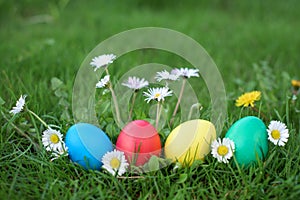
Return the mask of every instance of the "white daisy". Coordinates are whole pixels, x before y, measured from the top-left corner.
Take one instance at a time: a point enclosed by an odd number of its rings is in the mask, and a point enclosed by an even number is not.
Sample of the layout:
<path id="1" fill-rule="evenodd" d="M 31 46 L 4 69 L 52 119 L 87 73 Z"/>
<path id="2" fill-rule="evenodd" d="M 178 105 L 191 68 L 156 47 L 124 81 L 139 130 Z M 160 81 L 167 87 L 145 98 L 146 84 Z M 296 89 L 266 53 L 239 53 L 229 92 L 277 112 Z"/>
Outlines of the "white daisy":
<path id="1" fill-rule="evenodd" d="M 101 88 L 105 87 L 108 83 L 110 79 L 110 75 L 107 75 L 99 81 L 96 85 L 96 88 Z"/>
<path id="2" fill-rule="evenodd" d="M 122 85 L 132 89 L 134 90 L 138 90 L 149 85 L 149 84 L 150 83 L 143 78 L 141 79 L 137 77 L 132 76 L 134 77 L 129 77 L 127 81 L 123 83 L 122 84 Z"/>
<path id="3" fill-rule="evenodd" d="M 155 80 L 159 82 L 163 80 L 169 80 L 174 81 L 178 79 L 179 77 L 178 75 L 171 72 L 170 74 L 168 71 L 164 70 L 160 72 L 157 72 L 157 75 L 155 76 Z"/>
<path id="4" fill-rule="evenodd" d="M 167 87 L 163 87 L 161 88 L 150 88 L 149 87 L 148 92 L 144 92 L 144 96 L 147 97 L 145 100 L 148 103 L 152 100 L 162 101 L 160 100 L 164 101 L 164 98 L 168 96 L 172 96 L 172 91 Z"/>
<path id="5" fill-rule="evenodd" d="M 276 145 L 280 146 L 284 146 L 287 141 L 288 141 L 289 135 L 289 131 L 284 123 L 283 123 L 279 121 L 271 121 L 269 125 L 267 130 L 268 134 L 268 139 L 273 143 Z"/>
<path id="6" fill-rule="evenodd" d="M 90 63 L 91 66 L 95 67 L 94 70 L 95 72 L 98 68 L 102 67 L 106 67 L 109 64 L 114 63 L 112 62 L 116 59 L 116 55 L 112 54 L 103 54 L 105 55 L 101 55 L 97 57 L 94 57 Z"/>
<path id="7" fill-rule="evenodd" d="M 177 67 L 176 69 L 172 70 L 171 74 L 172 73 L 176 75 L 181 76 L 185 78 L 195 77 L 199 77 L 199 72 L 198 74 L 199 70 L 197 69 L 181 68 L 178 69 Z"/>
<path id="8" fill-rule="evenodd" d="M 217 158 L 218 162 L 222 162 L 226 163 L 230 162 L 228 161 L 233 155 L 234 150 L 235 152 L 235 146 L 233 141 L 228 138 L 223 138 L 223 142 L 219 137 L 218 139 L 214 140 L 211 145 L 212 150 L 211 153 L 214 158 Z"/>
<path id="9" fill-rule="evenodd" d="M 61 146 L 55 150 L 51 152 L 53 153 L 52 154 L 53 158 L 50 160 L 52 161 L 62 156 L 68 156 L 68 149 L 63 141 L 61 142 Z"/>
<path id="10" fill-rule="evenodd" d="M 42 142 L 47 151 L 59 151 L 62 147 L 62 136 L 64 136 L 60 133 L 61 132 L 56 130 L 49 128 L 43 132 L 42 138 Z"/>
<path id="11" fill-rule="evenodd" d="M 16 101 L 16 106 L 12 108 L 13 109 L 9 112 L 11 113 L 15 114 L 13 115 L 20 113 L 22 111 L 25 104 L 25 101 L 26 95 L 21 95 L 21 96 L 17 102 Z"/>
<path id="12" fill-rule="evenodd" d="M 103 166 L 101 167 L 105 169 L 114 176 L 117 174 L 119 176 L 123 175 L 126 171 L 126 170 L 129 165 L 125 157 L 124 152 L 119 151 L 115 149 L 114 151 L 108 152 L 102 157 L 102 160 Z"/>

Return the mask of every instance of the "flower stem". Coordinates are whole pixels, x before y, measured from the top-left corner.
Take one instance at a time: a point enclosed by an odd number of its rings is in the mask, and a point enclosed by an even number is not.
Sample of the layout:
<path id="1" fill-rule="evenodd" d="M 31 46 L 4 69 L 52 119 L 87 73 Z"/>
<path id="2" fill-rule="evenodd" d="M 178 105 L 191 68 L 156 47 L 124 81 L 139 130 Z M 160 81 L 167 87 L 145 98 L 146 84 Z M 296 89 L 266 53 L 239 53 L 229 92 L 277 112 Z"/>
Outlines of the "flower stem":
<path id="1" fill-rule="evenodd" d="M 118 125 L 121 121 L 119 109 L 116 96 L 114 91 L 111 85 L 111 83 L 109 87 L 109 88 L 111 92 L 115 108 L 116 112 L 117 121 Z"/>
<path id="2" fill-rule="evenodd" d="M 15 125 L 12 121 L 8 119 L 2 111 L 1 112 L 1 113 L 3 117 L 16 131 L 21 135 L 28 139 L 33 145 L 36 151 L 39 151 L 40 150 L 40 146 L 35 142 L 24 132 Z"/>
<path id="3" fill-rule="evenodd" d="M 177 103 L 173 112 L 172 117 L 170 123 L 170 125 L 173 123 L 174 119 L 179 107 L 181 101 L 185 86 L 186 82 L 187 79 L 185 78 L 183 78 L 182 86 L 180 92 Z"/>
<path id="4" fill-rule="evenodd" d="M 135 102 L 137 94 L 137 92 L 135 91 L 132 98 L 132 103 L 131 108 L 129 114 L 129 118 L 128 116 L 129 120 L 132 118 L 132 114 Z"/>
<path id="5" fill-rule="evenodd" d="M 268 120 L 265 114 L 263 113 L 254 106 L 255 107 L 251 107 L 251 109 L 258 113 L 260 116 L 261 114 L 261 116 L 264 120 L 268 121 Z"/>
<path id="6" fill-rule="evenodd" d="M 117 122 L 119 125 L 121 121 L 121 119 L 119 109 L 116 96 L 114 91 L 112 85 L 111 81 L 109 79 L 109 83 L 108 86 L 109 84 L 109 89 L 111 92 L 112 97 L 116 112 Z M 106 66 L 105 70 L 107 75 L 110 75 Z"/>
<path id="7" fill-rule="evenodd" d="M 160 115 L 160 109 L 161 105 L 159 101 L 157 105 L 156 119 L 156 126 L 155 127 L 157 131 L 158 129 Z"/>
<path id="8" fill-rule="evenodd" d="M 108 69 L 108 67 L 105 67 L 105 71 L 107 75 L 110 75 Z"/>
<path id="9" fill-rule="evenodd" d="M 203 107 L 202 106 L 200 103 L 197 103 L 193 104 L 190 108 L 189 115 L 188 116 L 188 120 L 190 120 L 192 116 L 193 110 L 197 109 L 198 111 L 198 109 L 201 110 L 202 110 Z"/>
<path id="10" fill-rule="evenodd" d="M 39 116 L 29 109 L 27 107 L 27 111 L 40 121 L 44 126 L 48 128 L 49 127 L 46 122 L 39 117 Z"/>

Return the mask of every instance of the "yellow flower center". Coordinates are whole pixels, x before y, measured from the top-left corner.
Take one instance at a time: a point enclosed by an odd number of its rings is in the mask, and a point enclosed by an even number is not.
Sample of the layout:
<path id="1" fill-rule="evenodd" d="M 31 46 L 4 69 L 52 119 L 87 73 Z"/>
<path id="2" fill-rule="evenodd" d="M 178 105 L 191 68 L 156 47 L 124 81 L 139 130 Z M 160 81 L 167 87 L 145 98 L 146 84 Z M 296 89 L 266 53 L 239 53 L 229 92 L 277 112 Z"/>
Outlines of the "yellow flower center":
<path id="1" fill-rule="evenodd" d="M 160 93 L 156 93 L 154 96 L 154 98 L 158 98 L 162 95 Z"/>
<path id="2" fill-rule="evenodd" d="M 55 144 L 57 144 L 59 142 L 59 138 L 57 134 L 52 134 L 50 137 L 50 141 Z"/>
<path id="3" fill-rule="evenodd" d="M 219 155 L 224 156 L 228 153 L 229 150 L 227 146 L 223 145 L 222 145 L 218 147 L 217 151 Z"/>
<path id="4" fill-rule="evenodd" d="M 119 168 L 121 163 L 119 159 L 115 158 L 112 158 L 110 162 L 110 164 L 112 168 L 117 169 Z"/>
<path id="5" fill-rule="evenodd" d="M 277 130 L 272 130 L 271 135 L 275 140 L 276 138 L 276 140 L 280 138 L 280 132 Z"/>

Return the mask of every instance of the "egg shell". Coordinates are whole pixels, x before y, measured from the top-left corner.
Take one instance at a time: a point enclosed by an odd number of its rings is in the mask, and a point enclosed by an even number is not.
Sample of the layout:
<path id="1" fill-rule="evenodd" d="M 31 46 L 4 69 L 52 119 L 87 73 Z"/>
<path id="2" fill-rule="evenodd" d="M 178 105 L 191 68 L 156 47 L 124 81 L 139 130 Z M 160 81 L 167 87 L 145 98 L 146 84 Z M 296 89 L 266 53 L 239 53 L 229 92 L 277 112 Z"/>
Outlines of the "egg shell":
<path id="1" fill-rule="evenodd" d="M 190 165 L 196 160 L 203 160 L 205 156 L 210 152 L 210 146 L 211 142 L 216 138 L 216 131 L 214 125 L 210 122 L 205 120 L 198 119 L 194 120 L 187 121 L 179 125 L 173 130 L 171 132 L 167 138 L 164 149 L 166 158 L 170 158 L 174 161 L 177 161 L 184 165 Z"/>
<path id="2" fill-rule="evenodd" d="M 104 132 L 99 128 L 93 125 L 86 123 L 79 123 L 74 125 L 69 128 L 66 134 L 65 142 L 68 149 L 69 156 L 72 161 L 82 166 L 86 169 L 91 169 L 100 170 L 102 164 L 101 159 L 105 153 L 113 150 L 113 146 L 110 140 Z"/>
<path id="3" fill-rule="evenodd" d="M 266 157 L 268 150 L 268 141 L 267 136 L 268 138 L 266 127 L 264 123 L 259 118 L 252 116 L 247 116 L 235 122 L 230 128 L 224 137 L 231 139 L 235 144 L 235 152 L 234 154 L 238 164 L 243 167 L 247 167 L 258 162 L 257 158 L 262 159 Z"/>
<path id="4" fill-rule="evenodd" d="M 160 138 L 155 128 L 148 122 L 144 120 L 136 120 L 127 124 L 121 131 L 117 139 L 116 145 L 116 149 L 124 152 L 125 155 L 128 162 L 133 163 L 137 166 L 140 166 L 144 164 L 149 160 L 152 155 L 159 156 L 161 152 L 161 143 Z"/>

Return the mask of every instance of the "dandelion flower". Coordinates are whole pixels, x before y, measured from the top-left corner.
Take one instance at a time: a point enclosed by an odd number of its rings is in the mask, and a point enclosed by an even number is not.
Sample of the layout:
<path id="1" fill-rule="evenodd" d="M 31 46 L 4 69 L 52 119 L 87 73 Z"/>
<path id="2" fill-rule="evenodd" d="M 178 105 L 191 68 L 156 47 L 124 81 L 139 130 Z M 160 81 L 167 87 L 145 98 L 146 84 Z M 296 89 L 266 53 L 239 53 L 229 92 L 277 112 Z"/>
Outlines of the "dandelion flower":
<path id="1" fill-rule="evenodd" d="M 138 90 L 149 85 L 149 82 L 147 81 L 143 78 L 141 79 L 137 77 L 133 76 L 134 77 L 129 77 L 127 81 L 123 83 L 122 84 L 122 85 L 134 90 Z"/>
<path id="2" fill-rule="evenodd" d="M 15 114 L 13 115 L 20 113 L 23 109 L 24 108 L 26 95 L 21 95 L 21 96 L 17 102 L 16 101 L 16 106 L 12 108 L 13 109 L 9 112 L 11 113 Z"/>
<path id="3" fill-rule="evenodd" d="M 42 138 L 42 142 L 47 151 L 59 151 L 62 146 L 62 136 L 64 136 L 60 133 L 61 132 L 56 130 L 49 128 L 43 132 Z"/>
<path id="4" fill-rule="evenodd" d="M 127 161 L 123 152 L 116 150 L 115 150 L 105 154 L 102 158 L 103 167 L 102 165 L 102 167 L 114 176 L 117 174 L 119 176 L 123 175 L 126 171 L 126 170 L 129 165 Z"/>
<path id="5" fill-rule="evenodd" d="M 300 88 L 300 81 L 298 80 L 292 80 L 291 83 L 294 88 Z"/>
<path id="6" fill-rule="evenodd" d="M 260 100 L 261 96 L 261 92 L 259 91 L 253 91 L 251 92 L 245 93 L 239 97 L 238 98 L 235 105 L 238 107 L 242 106 L 247 107 L 249 106 L 254 107 L 254 102 Z"/>
<path id="7" fill-rule="evenodd" d="M 110 79 L 110 77 L 111 76 L 107 75 L 99 81 L 96 85 L 96 88 L 101 88 L 105 87 L 108 83 Z"/>
<path id="8" fill-rule="evenodd" d="M 164 101 L 165 97 L 170 96 L 172 96 L 172 91 L 167 87 L 163 87 L 161 88 L 150 88 L 149 87 L 148 92 L 144 92 L 144 96 L 147 97 L 145 100 L 148 103 L 152 100 L 162 101 L 160 100 Z"/>
<path id="9" fill-rule="evenodd" d="M 96 71 L 98 68 L 103 67 L 107 67 L 109 63 L 110 64 L 114 62 L 113 61 L 116 59 L 116 55 L 112 54 L 103 54 L 105 55 L 101 55 L 97 57 L 94 57 L 90 63 L 91 66 L 94 67 L 94 71 Z"/>
<path id="10" fill-rule="evenodd" d="M 157 75 L 155 76 L 155 80 L 159 82 L 161 82 L 163 80 L 169 80 L 174 81 L 178 79 L 179 77 L 178 75 L 173 73 L 169 73 L 168 71 L 164 70 L 160 72 L 157 72 Z"/>
<path id="11" fill-rule="evenodd" d="M 288 140 L 289 135 L 289 131 L 284 123 L 283 123 L 279 121 L 271 121 L 269 125 L 267 130 L 268 134 L 268 139 L 273 143 L 276 145 L 280 146 L 284 146 L 285 144 Z"/>
<path id="12" fill-rule="evenodd" d="M 218 139 L 214 140 L 211 145 L 212 150 L 211 153 L 214 158 L 217 158 L 218 162 L 222 162 L 226 163 L 230 162 L 228 161 L 233 155 L 234 150 L 235 152 L 235 146 L 233 141 L 228 138 L 223 138 L 223 142 L 219 137 Z"/>
<path id="13" fill-rule="evenodd" d="M 199 77 L 199 70 L 197 69 L 181 68 L 177 69 L 179 68 L 176 68 L 170 72 L 175 75 L 185 77 L 183 78 Z"/>

